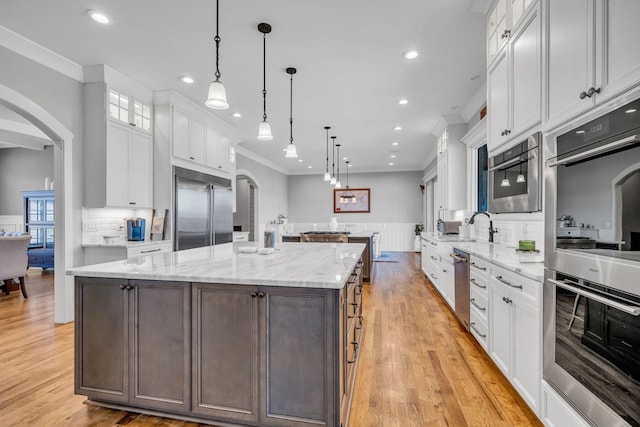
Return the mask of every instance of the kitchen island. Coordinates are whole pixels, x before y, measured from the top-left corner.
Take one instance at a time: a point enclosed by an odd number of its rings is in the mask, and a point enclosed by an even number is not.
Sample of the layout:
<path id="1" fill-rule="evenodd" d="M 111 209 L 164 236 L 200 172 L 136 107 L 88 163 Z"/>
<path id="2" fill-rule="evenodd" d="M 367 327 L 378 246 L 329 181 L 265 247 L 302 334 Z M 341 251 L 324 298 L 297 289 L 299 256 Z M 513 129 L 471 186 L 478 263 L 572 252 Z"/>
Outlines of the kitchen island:
<path id="1" fill-rule="evenodd" d="M 88 396 L 91 403 L 109 407 L 221 425 L 274 426 L 347 425 L 363 327 L 362 306 L 362 262 L 363 244 L 326 244 L 283 243 L 273 254 L 245 253 L 252 243 L 240 242 L 75 268 L 67 272 L 76 276 L 75 393 Z"/>

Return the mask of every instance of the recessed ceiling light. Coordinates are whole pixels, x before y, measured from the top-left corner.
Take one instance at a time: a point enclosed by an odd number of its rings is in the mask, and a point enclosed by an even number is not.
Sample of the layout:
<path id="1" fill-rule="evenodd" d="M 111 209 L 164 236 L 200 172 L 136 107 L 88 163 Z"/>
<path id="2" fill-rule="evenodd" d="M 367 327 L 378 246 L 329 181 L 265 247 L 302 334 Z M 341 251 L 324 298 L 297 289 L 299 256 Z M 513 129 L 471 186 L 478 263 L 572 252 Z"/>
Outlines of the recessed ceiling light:
<path id="1" fill-rule="evenodd" d="M 394 129 L 395 131 L 399 131 L 403 129 L 402 128 L 401 126 L 395 126 Z"/>
<path id="2" fill-rule="evenodd" d="M 242 117 L 242 114 L 238 112 L 234 112 L 233 114 L 232 112 L 232 116 L 236 118 L 238 118 Z"/>
<path id="3" fill-rule="evenodd" d="M 398 146 L 399 144 L 399 142 L 393 142 L 392 145 L 394 146 Z"/>
<path id="4" fill-rule="evenodd" d="M 393 154 L 389 157 L 392 158 L 396 158 L 396 155 Z"/>
<path id="5" fill-rule="evenodd" d="M 638 110 L 634 108 L 632 108 L 627 110 L 624 112 L 628 114 L 636 112 Z"/>
<path id="6" fill-rule="evenodd" d="M 405 52 L 404 52 L 403 56 L 407 59 L 414 59 L 418 57 L 419 53 L 417 50 L 409 50 Z"/>
<path id="7" fill-rule="evenodd" d="M 348 160 L 348 157 L 343 157 L 343 160 L 346 160 L 344 161 Z"/>
<path id="8" fill-rule="evenodd" d="M 303 159 L 298 159 L 298 162 L 301 163 L 303 162 Z"/>
<path id="9" fill-rule="evenodd" d="M 111 20 L 107 15 L 100 11 L 94 10 L 90 10 L 86 13 L 91 19 L 98 23 L 108 25 L 106 24 L 111 24 Z"/>
<path id="10" fill-rule="evenodd" d="M 404 105 L 408 104 L 408 100 L 406 99 L 401 99 L 396 102 L 400 105 Z"/>
<path id="11" fill-rule="evenodd" d="M 351 164 L 349 164 L 348 167 L 350 168 L 354 165 Z"/>
<path id="12" fill-rule="evenodd" d="M 308 169 L 312 169 L 312 166 L 310 165 L 309 164 Z"/>
<path id="13" fill-rule="evenodd" d="M 192 77 L 188 76 L 181 76 L 180 79 L 183 83 L 189 84 L 193 84 L 194 83 L 194 79 Z"/>
<path id="14" fill-rule="evenodd" d="M 388 164 L 389 166 L 393 166 L 395 164 L 393 162 L 389 162 Z"/>

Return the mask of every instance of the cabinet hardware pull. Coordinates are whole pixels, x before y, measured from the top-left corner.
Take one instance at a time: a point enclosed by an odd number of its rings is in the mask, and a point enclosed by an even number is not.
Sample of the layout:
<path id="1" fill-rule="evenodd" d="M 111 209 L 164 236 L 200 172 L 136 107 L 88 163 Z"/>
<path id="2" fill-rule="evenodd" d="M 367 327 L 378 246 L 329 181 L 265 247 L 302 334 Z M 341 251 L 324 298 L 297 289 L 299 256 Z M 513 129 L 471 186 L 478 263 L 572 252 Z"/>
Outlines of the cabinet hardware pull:
<path id="1" fill-rule="evenodd" d="M 122 284 L 121 286 L 120 284 L 120 289 L 124 290 L 125 288 L 126 290 L 127 285 Z"/>
<path id="2" fill-rule="evenodd" d="M 508 304 L 512 302 L 512 300 L 510 298 L 506 297 L 502 297 L 502 299 L 505 303 L 509 303 Z"/>
<path id="3" fill-rule="evenodd" d="M 136 202 L 129 202 L 129 205 L 136 205 Z"/>
<path id="4" fill-rule="evenodd" d="M 471 304 L 475 306 L 478 309 L 484 312 L 485 310 L 486 312 L 486 308 L 482 307 L 474 301 L 476 300 L 472 298 L 473 299 L 470 299 Z"/>
<path id="5" fill-rule="evenodd" d="M 501 36 L 502 39 L 510 37 L 511 31 L 512 30 L 507 29 L 506 28 Z"/>
<path id="6" fill-rule="evenodd" d="M 523 286 L 521 285 L 514 285 L 503 279 L 502 276 L 496 276 L 495 278 L 502 283 L 507 285 L 510 287 L 518 289 L 523 289 Z"/>
<path id="7" fill-rule="evenodd" d="M 587 95 L 590 97 L 594 95 L 594 94 L 598 94 L 602 91 L 601 90 L 600 88 L 596 88 L 592 87 L 588 90 Z"/>
<path id="8" fill-rule="evenodd" d="M 454 253 L 452 253 L 451 252 L 450 257 L 453 258 L 455 262 L 462 262 L 466 263 L 467 262 L 467 258 L 461 257 Z"/>
<path id="9" fill-rule="evenodd" d="M 615 339 L 623 345 L 627 347 L 632 349 L 633 347 L 633 345 L 629 343 L 622 339 L 618 338 Z"/>
<path id="10" fill-rule="evenodd" d="M 444 274 L 445 272 L 446 274 L 447 270 L 443 268 L 442 270 Z"/>
<path id="11" fill-rule="evenodd" d="M 477 263 L 472 262 L 471 265 L 472 266 L 482 271 L 486 271 L 488 269 L 485 267 L 481 267 L 477 265 L 475 264 Z"/>
<path id="12" fill-rule="evenodd" d="M 431 256 L 429 257 L 433 260 L 436 260 L 437 262 L 438 258 L 438 257 Z"/>
<path id="13" fill-rule="evenodd" d="M 486 285 L 484 285 L 484 286 L 477 283 L 475 279 L 471 278 L 470 280 L 470 284 L 471 283 L 478 287 L 482 289 L 486 289 Z"/>
<path id="14" fill-rule="evenodd" d="M 553 167 L 563 165 L 585 159 L 620 148 L 627 145 L 636 144 L 640 141 L 640 134 L 636 134 L 592 149 L 563 159 L 549 162 L 546 166 Z"/>
<path id="15" fill-rule="evenodd" d="M 130 290 L 134 289 L 134 286 L 130 285 L 127 285 L 126 287 L 127 291 L 132 291 Z"/>
<path id="16" fill-rule="evenodd" d="M 133 127 L 136 127 L 136 124 L 132 122 L 130 122 L 129 125 Z"/>
<path id="17" fill-rule="evenodd" d="M 484 334 L 480 333 L 478 329 L 475 326 L 475 322 L 471 322 L 470 325 L 470 326 L 477 335 L 484 339 L 486 338 L 486 334 Z"/>
<path id="18" fill-rule="evenodd" d="M 150 253 L 157 252 L 163 250 L 160 248 L 156 248 L 158 249 L 145 250 L 141 251 L 142 254 L 146 253 Z"/>
<path id="19" fill-rule="evenodd" d="M 195 158 L 192 156 L 189 157 L 190 160 L 194 160 Z"/>
<path id="20" fill-rule="evenodd" d="M 433 246 L 437 246 L 437 243 L 433 242 L 428 242 Z"/>
<path id="21" fill-rule="evenodd" d="M 258 296 L 259 298 L 263 298 L 265 297 L 265 293 L 261 291 L 259 293 L 258 291 Z"/>
<path id="22" fill-rule="evenodd" d="M 251 294 L 250 294 L 252 298 L 256 298 L 258 295 L 258 293 L 254 291 L 255 292 L 251 292 Z"/>

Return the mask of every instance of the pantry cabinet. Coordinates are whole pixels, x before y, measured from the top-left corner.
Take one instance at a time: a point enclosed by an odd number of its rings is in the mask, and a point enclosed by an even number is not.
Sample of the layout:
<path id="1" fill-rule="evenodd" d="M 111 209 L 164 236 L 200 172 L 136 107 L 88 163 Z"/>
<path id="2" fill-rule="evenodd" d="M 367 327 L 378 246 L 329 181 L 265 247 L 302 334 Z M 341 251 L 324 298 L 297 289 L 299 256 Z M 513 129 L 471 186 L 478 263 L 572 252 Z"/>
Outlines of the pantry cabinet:
<path id="1" fill-rule="evenodd" d="M 534 0 L 496 0 L 487 15 L 487 63 L 490 64 L 498 55 L 510 39 L 511 35 L 515 33 L 520 25 L 524 14 L 538 1 Z"/>
<path id="2" fill-rule="evenodd" d="M 637 30 L 637 18 L 640 14 L 640 2 L 633 0 L 564 0 L 559 2 L 549 2 L 548 7 L 547 43 L 548 81 L 546 115 L 546 128 L 551 129 L 636 85 L 640 82 L 640 50 L 636 48 L 640 43 L 640 34 Z"/>
<path id="3" fill-rule="evenodd" d="M 541 24 L 539 7 L 532 7 L 526 15 L 521 17 L 521 24 L 515 32 L 509 36 L 507 47 L 497 55 L 494 62 L 488 70 L 488 147 L 489 153 L 541 122 L 541 51 Z"/>
<path id="4" fill-rule="evenodd" d="M 454 210 L 465 209 L 467 197 L 466 193 L 467 173 L 466 161 L 467 157 L 466 150 L 466 146 L 460 141 L 466 132 L 466 125 L 462 124 L 457 124 L 448 126 L 438 140 L 436 195 L 438 200 L 438 210 Z"/>
<path id="5" fill-rule="evenodd" d="M 153 136 L 151 126 L 151 105 L 142 103 L 134 98 L 112 88 L 105 82 L 85 83 L 84 91 L 85 109 L 85 154 L 86 166 L 89 171 L 85 185 L 85 207 L 153 208 Z"/>

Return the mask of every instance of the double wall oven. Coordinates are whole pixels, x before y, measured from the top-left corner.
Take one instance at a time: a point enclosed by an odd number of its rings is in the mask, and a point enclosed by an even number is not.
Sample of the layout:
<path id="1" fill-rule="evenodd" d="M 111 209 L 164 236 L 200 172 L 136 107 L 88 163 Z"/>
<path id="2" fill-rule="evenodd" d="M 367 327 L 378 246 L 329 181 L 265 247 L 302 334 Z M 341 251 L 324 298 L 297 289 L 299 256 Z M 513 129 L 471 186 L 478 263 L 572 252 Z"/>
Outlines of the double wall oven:
<path id="1" fill-rule="evenodd" d="M 640 426 L 640 100 L 636 100 L 553 139 L 546 140 L 545 195 L 545 239 L 544 328 L 544 378 L 593 424 L 601 427 Z M 556 226 L 558 218 L 569 213 L 600 231 L 593 245 L 567 245 Z"/>

